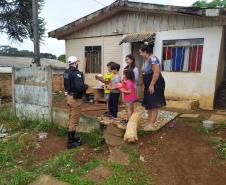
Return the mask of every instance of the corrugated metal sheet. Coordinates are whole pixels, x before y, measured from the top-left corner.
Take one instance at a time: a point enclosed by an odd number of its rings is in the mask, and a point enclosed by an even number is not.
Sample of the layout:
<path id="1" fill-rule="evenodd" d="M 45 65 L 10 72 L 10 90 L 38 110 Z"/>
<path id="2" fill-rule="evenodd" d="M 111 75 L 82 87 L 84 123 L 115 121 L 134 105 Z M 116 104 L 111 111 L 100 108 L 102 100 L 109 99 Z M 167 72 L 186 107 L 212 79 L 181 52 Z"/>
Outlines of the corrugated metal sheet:
<path id="1" fill-rule="evenodd" d="M 12 73 L 12 67 L 0 67 L 0 73 Z"/>
<path id="2" fill-rule="evenodd" d="M 20 57 L 16 57 L 0 56 L 0 66 L 11 67 L 30 67 L 32 64 L 33 59 L 32 58 Z M 55 69 L 64 69 L 66 68 L 66 64 L 61 62 L 57 60 L 49 59 L 41 59 L 41 65 L 46 66 L 50 66 Z"/>
<path id="3" fill-rule="evenodd" d="M 145 42 L 154 43 L 155 37 L 155 33 L 134 33 L 132 34 L 127 34 L 122 40 L 119 44 L 130 42 L 130 43 L 137 42 Z"/>

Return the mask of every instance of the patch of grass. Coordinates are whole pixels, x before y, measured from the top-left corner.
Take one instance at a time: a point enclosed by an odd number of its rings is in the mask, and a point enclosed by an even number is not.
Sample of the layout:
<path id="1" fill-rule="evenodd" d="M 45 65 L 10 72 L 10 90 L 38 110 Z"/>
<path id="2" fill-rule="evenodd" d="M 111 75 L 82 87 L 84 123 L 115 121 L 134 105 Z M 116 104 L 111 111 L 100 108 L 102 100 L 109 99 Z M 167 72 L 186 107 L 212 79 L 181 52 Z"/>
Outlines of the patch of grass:
<path id="1" fill-rule="evenodd" d="M 0 140 L 0 169 L 4 167 L 6 167 L 13 166 L 16 161 L 21 154 L 21 153 L 23 150 L 24 146 L 23 146 L 17 142 L 17 141 L 13 139 L 9 139 L 8 141 L 4 142 Z"/>
<path id="2" fill-rule="evenodd" d="M 138 136 L 143 137 L 147 136 L 151 133 L 143 130 L 138 130 Z"/>
<path id="3" fill-rule="evenodd" d="M 65 137 L 68 131 L 67 129 L 63 127 L 58 126 L 54 128 L 56 131 L 58 137 Z"/>
<path id="4" fill-rule="evenodd" d="M 134 164 L 139 162 L 139 159 L 140 155 L 138 151 L 138 148 L 134 146 L 131 146 L 127 145 L 122 147 L 121 146 L 121 150 L 129 155 L 130 164 L 131 163 L 135 163 Z"/>
<path id="5" fill-rule="evenodd" d="M 6 121 L 10 123 L 17 123 L 19 119 L 17 118 L 16 113 L 14 109 L 10 107 L 3 107 L 5 108 L 1 108 L 0 111 L 0 118 L 1 118 L 0 120 L 2 120 Z"/>
<path id="6" fill-rule="evenodd" d="M 90 133 L 79 133 L 79 137 L 80 136 L 83 143 L 87 143 L 89 145 L 94 148 L 100 147 L 104 144 L 104 140 L 102 132 L 99 130 L 95 130 Z"/>
<path id="7" fill-rule="evenodd" d="M 107 180 L 102 184 L 105 185 L 151 185 L 153 184 L 149 176 L 145 173 L 144 169 L 140 167 L 138 168 L 127 168 L 121 165 L 117 164 L 110 164 L 113 174 L 111 177 L 107 178 Z"/>
<path id="8" fill-rule="evenodd" d="M 97 167 L 102 164 L 103 164 L 103 161 L 99 160 L 98 160 L 94 158 L 95 159 L 92 159 L 83 166 L 79 172 L 79 175 L 82 175 L 88 171 L 89 171 L 95 168 L 96 167 Z"/>
<path id="9" fill-rule="evenodd" d="M 28 118 L 25 117 L 27 116 L 23 116 L 20 118 L 17 117 L 16 114 L 15 110 L 11 107 L 5 107 L 7 108 L 2 108 L 0 111 L 0 124 L 4 124 L 5 123 L 9 124 L 9 127 L 12 127 L 17 129 L 18 130 L 23 130 L 27 129 L 34 130 L 42 132 L 46 132 L 53 127 L 53 123 L 52 123 L 48 121 L 43 119 L 44 120 L 32 120 Z"/>
<path id="10" fill-rule="evenodd" d="M 41 132 L 46 132 L 50 130 L 52 127 L 53 129 L 54 124 L 46 120 L 31 120 L 24 117 L 19 121 L 19 125 L 21 129 L 26 129 L 35 130 Z"/>
<path id="11" fill-rule="evenodd" d="M 53 159 L 50 160 L 46 162 L 46 164 L 41 167 L 43 168 L 40 168 L 40 172 L 41 171 L 44 173 L 50 174 L 56 177 L 59 177 L 61 173 L 71 173 L 71 171 L 76 171 L 77 168 L 78 170 L 79 164 L 78 162 L 74 160 L 73 156 L 79 151 L 75 150 L 71 150 L 69 151 L 68 151 L 61 153 Z"/>
<path id="12" fill-rule="evenodd" d="M 24 170 L 17 170 L 17 171 L 10 179 L 9 184 L 12 185 L 25 185 L 29 183 L 37 177 L 37 174 L 33 172 L 29 172 Z"/>
<path id="13" fill-rule="evenodd" d="M 226 141 L 224 141 L 218 145 L 217 150 L 217 154 L 220 159 L 226 160 Z"/>
<path id="14" fill-rule="evenodd" d="M 158 142 L 153 140 L 149 140 L 151 141 L 148 141 L 148 144 L 155 146 L 159 145 L 158 144 Z"/>
<path id="15" fill-rule="evenodd" d="M 207 139 L 210 144 L 213 145 L 218 145 L 222 142 L 222 138 L 220 137 L 211 137 Z"/>
<path id="16" fill-rule="evenodd" d="M 54 159 L 50 160 L 42 167 L 41 168 L 39 173 L 44 174 L 49 174 L 53 176 L 62 181 L 64 181 L 70 183 L 74 185 L 94 185 L 95 183 L 91 181 L 79 177 L 88 171 L 100 165 L 101 161 L 94 159 L 88 162 L 83 166 L 80 166 L 78 162 L 74 159 L 74 155 L 80 151 L 76 149 L 75 150 L 71 150 L 60 154 L 56 157 Z"/>
<path id="17" fill-rule="evenodd" d="M 201 126 L 197 128 L 198 131 L 204 133 L 205 134 L 209 134 L 212 130 L 213 132 L 213 129 L 209 129 L 202 126 Z"/>
<path id="18" fill-rule="evenodd" d="M 72 173 L 70 174 L 64 174 L 66 173 L 62 174 L 61 173 L 60 177 L 57 178 L 62 181 L 67 182 L 73 185 L 96 185 L 96 183 L 89 180 L 83 179 L 76 175 Z"/>

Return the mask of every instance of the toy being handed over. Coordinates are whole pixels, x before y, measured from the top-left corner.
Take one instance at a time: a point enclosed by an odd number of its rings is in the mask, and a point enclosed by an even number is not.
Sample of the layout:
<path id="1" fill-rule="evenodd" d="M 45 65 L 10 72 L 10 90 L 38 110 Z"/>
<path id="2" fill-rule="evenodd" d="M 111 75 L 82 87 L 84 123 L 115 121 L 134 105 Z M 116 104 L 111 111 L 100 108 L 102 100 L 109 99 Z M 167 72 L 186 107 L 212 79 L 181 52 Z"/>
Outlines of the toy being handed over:
<path id="1" fill-rule="evenodd" d="M 96 80 L 97 80 L 105 84 L 109 84 L 110 82 L 110 80 L 105 80 L 102 74 L 99 74 L 95 76 Z"/>
<path id="2" fill-rule="evenodd" d="M 123 82 L 119 83 L 117 83 L 116 86 L 117 89 L 124 89 L 125 87 L 125 83 Z"/>

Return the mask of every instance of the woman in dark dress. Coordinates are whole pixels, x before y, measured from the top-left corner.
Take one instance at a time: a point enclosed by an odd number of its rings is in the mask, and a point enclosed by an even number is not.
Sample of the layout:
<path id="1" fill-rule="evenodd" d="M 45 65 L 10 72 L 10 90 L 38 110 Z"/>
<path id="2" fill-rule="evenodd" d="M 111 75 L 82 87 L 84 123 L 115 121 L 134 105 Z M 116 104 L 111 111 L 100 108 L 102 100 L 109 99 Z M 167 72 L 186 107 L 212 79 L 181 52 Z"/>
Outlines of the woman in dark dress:
<path id="1" fill-rule="evenodd" d="M 143 64 L 142 70 L 143 78 L 144 90 L 144 94 L 143 105 L 148 112 L 148 123 L 144 126 L 144 130 L 147 131 L 155 130 L 155 124 L 158 114 L 159 108 L 160 108 L 166 105 L 165 97 L 164 95 L 165 85 L 165 81 L 161 73 L 160 64 L 160 62 L 158 58 L 153 54 L 153 49 L 147 45 L 143 44 L 140 48 L 139 52 L 144 61 Z"/>

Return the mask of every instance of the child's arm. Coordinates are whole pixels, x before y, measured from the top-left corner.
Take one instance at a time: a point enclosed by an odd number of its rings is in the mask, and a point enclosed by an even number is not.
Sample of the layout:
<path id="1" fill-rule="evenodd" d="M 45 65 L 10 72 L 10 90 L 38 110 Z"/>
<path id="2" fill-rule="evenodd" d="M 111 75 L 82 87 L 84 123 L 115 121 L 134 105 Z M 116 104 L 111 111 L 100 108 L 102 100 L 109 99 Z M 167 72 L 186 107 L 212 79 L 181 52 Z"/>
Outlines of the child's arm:
<path id="1" fill-rule="evenodd" d="M 121 91 L 121 92 L 126 94 L 130 94 L 132 91 L 132 89 L 127 89 L 127 90 L 123 88 L 119 90 Z"/>
<path id="2" fill-rule="evenodd" d="M 105 78 L 101 77 L 95 76 L 96 80 L 97 80 L 105 84 L 109 83 L 109 81 L 104 79 Z"/>

